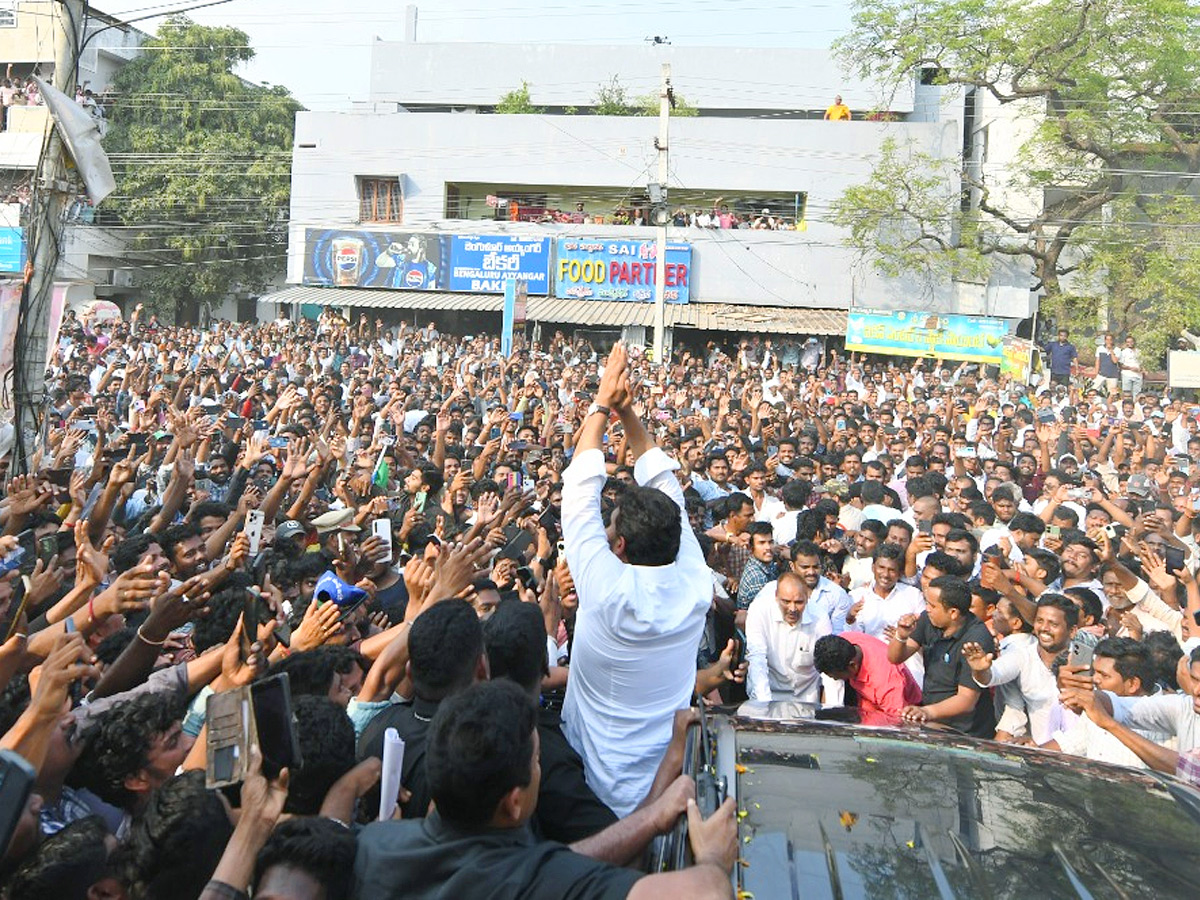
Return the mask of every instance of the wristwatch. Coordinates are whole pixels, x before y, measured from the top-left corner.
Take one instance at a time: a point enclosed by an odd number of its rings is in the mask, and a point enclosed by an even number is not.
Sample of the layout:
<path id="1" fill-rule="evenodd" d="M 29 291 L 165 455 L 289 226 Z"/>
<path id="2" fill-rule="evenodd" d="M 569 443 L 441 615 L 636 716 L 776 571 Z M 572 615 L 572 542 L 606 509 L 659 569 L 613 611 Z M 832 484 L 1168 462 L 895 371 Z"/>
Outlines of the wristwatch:
<path id="1" fill-rule="evenodd" d="M 589 417 L 598 412 L 603 413 L 606 417 L 611 417 L 612 413 L 611 409 L 605 406 L 600 405 L 594 401 L 588 408 L 586 415 Z"/>

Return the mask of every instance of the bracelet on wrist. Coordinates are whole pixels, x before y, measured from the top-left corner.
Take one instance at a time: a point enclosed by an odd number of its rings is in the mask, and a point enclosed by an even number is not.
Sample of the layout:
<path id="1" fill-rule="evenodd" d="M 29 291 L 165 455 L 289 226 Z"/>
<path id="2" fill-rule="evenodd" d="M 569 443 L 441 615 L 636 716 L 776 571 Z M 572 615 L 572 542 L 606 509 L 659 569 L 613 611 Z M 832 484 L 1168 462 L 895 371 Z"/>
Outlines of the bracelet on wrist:
<path id="1" fill-rule="evenodd" d="M 143 632 L 143 628 L 139 627 L 136 633 L 136 637 L 148 645 L 154 647 L 160 647 L 165 644 L 166 638 L 160 641 L 154 641 L 146 637 Z"/>

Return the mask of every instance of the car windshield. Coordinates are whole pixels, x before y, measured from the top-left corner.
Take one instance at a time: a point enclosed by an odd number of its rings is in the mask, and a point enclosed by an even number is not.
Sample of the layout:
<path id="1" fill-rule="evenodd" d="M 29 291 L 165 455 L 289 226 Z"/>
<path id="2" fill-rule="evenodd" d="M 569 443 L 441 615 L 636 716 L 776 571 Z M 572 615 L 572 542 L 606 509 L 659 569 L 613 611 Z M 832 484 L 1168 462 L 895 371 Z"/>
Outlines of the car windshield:
<path id="1" fill-rule="evenodd" d="M 1163 783 L 1143 772 L 1095 766 L 1057 755 L 975 748 L 951 740 L 934 742 L 902 736 L 772 732 L 738 731 L 738 801 L 742 814 L 742 888 L 756 897 L 852 898 L 1009 897 L 1195 897 L 1200 878 L 1200 848 L 1195 839 L 1196 823 Z"/>

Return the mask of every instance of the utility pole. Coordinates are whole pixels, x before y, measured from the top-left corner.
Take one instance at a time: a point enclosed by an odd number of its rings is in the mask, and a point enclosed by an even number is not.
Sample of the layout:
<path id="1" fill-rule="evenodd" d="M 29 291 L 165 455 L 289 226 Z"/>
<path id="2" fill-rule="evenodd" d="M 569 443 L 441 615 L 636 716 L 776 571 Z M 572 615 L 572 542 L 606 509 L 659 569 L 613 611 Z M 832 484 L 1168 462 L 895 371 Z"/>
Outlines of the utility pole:
<path id="1" fill-rule="evenodd" d="M 45 407 L 45 372 L 48 361 L 48 333 L 56 265 L 61 247 L 66 203 L 72 188 L 64 156 L 64 146 L 56 126 L 48 115 L 50 134 L 39 169 L 39 177 L 34 181 L 30 238 L 31 271 L 18 327 L 15 378 L 15 461 L 17 470 L 27 471 L 36 445 L 39 431 L 38 419 Z M 83 40 L 84 4 L 81 0 L 60 0 L 55 5 L 55 52 L 53 85 L 69 96 L 73 95 L 76 79 L 77 49 Z"/>
<path id="2" fill-rule="evenodd" d="M 656 210 L 657 246 L 655 269 L 655 309 L 653 354 L 655 363 L 661 365 L 666 363 L 665 318 L 666 258 L 667 250 L 667 223 L 670 219 L 670 211 L 667 200 L 669 120 L 673 97 L 670 78 L 671 68 L 669 63 L 663 63 L 660 93 L 660 109 L 659 134 L 655 144 L 658 154 L 658 184 L 661 200 L 661 208 Z"/>

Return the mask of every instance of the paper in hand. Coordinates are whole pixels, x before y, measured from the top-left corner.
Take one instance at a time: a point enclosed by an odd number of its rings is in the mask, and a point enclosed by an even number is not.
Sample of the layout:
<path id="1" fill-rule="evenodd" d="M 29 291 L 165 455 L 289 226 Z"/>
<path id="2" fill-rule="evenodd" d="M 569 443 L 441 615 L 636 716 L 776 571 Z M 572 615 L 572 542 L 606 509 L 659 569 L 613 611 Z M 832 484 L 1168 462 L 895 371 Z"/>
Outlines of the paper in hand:
<path id="1" fill-rule="evenodd" d="M 384 735 L 382 764 L 379 821 L 386 821 L 392 818 L 396 808 L 401 782 L 405 743 L 399 736 L 395 728 L 387 728 Z"/>

